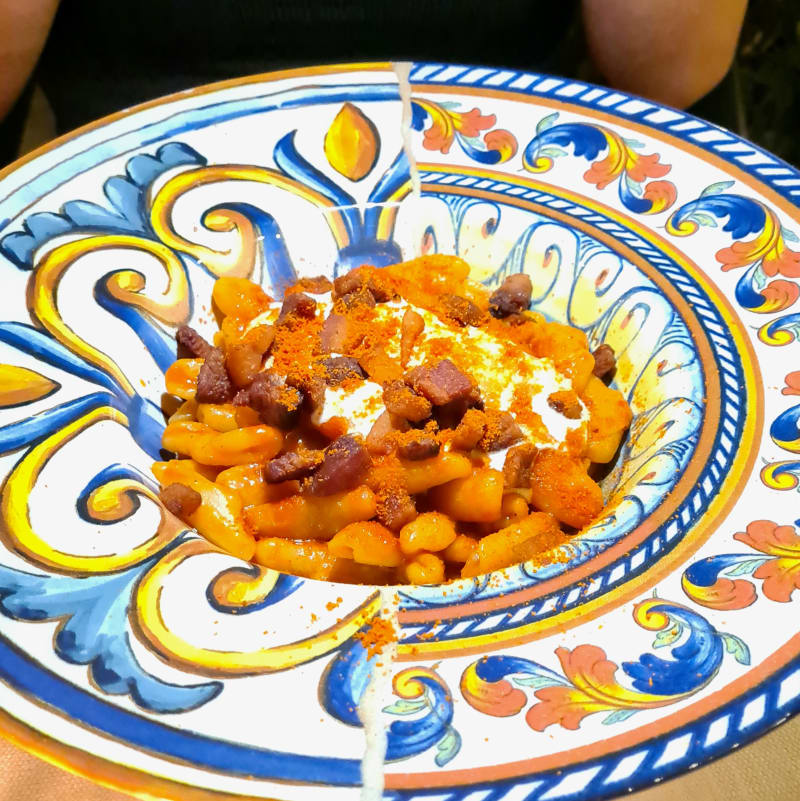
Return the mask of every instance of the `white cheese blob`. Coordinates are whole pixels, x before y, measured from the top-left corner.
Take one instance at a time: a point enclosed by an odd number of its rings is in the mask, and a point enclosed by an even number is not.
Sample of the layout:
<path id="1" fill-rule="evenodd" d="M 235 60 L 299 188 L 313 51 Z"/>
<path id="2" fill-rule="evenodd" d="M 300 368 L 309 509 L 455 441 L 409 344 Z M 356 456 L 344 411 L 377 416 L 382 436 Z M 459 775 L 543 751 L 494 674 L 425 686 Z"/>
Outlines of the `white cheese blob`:
<path id="1" fill-rule="evenodd" d="M 548 403 L 548 396 L 554 392 L 572 390 L 572 381 L 557 371 L 551 358 L 539 358 L 515 346 L 513 361 L 506 358 L 508 343 L 502 342 L 490 333 L 475 327 L 458 327 L 447 323 L 428 310 L 412 307 L 424 319 L 425 327 L 416 344 L 408 365 L 409 369 L 425 362 L 431 340 L 446 339 L 461 343 L 449 357 L 475 380 L 486 407 L 502 411 L 509 411 L 516 391 L 534 387 L 530 405 L 531 410 L 540 416 L 547 438 L 541 436 L 541 430 L 534 430 L 522 423 L 521 427 L 529 441 L 550 447 L 558 447 L 564 444 L 569 433 L 585 427 L 589 414 L 581 401 L 581 417 L 569 419 L 552 408 Z M 377 305 L 376 312 L 380 319 L 401 318 L 409 304 L 402 301 Z M 399 358 L 399 336 L 384 345 L 390 356 Z"/>
<path id="2" fill-rule="evenodd" d="M 336 417 L 345 419 L 348 423 L 348 433 L 366 437 L 378 417 L 385 411 L 382 398 L 382 387 L 373 381 L 365 381 L 354 388 L 326 387 L 323 402 L 314 412 L 311 417 L 311 423 L 316 426 L 320 426 Z"/>
<path id="3" fill-rule="evenodd" d="M 563 448 L 571 432 L 581 432 L 585 438 L 588 411 L 581 401 L 581 416 L 571 420 L 548 405 L 548 397 L 554 392 L 572 390 L 572 380 L 557 371 L 551 358 L 538 358 L 478 327 L 462 327 L 441 319 L 430 311 L 409 304 L 403 299 L 377 305 L 373 311 L 378 322 L 400 321 L 409 307 L 422 317 L 425 327 L 416 341 L 407 369 L 438 360 L 436 354 L 442 341 L 448 342 L 448 351 L 445 355 L 476 381 L 486 408 L 509 412 L 515 404 L 515 395 L 529 396 L 529 409 L 541 418 L 541 425 L 530 426 L 523 420 L 517 420 L 528 441 L 543 447 Z M 381 386 L 368 379 L 354 387 L 350 380 L 346 387 L 326 387 L 322 406 L 315 411 L 311 423 L 321 425 L 335 417 L 347 420 L 350 433 L 366 436 L 384 409 Z M 281 304 L 273 303 L 268 310 L 254 318 L 248 327 L 275 323 Z M 400 326 L 396 325 L 397 334 L 381 343 L 391 358 L 400 359 Z M 331 293 L 314 296 L 318 314 L 327 317 L 333 307 Z M 501 469 L 507 448 L 489 454 L 490 465 L 496 469 Z M 269 358 L 264 369 L 272 365 Z M 511 346 L 514 355 L 508 357 Z"/>

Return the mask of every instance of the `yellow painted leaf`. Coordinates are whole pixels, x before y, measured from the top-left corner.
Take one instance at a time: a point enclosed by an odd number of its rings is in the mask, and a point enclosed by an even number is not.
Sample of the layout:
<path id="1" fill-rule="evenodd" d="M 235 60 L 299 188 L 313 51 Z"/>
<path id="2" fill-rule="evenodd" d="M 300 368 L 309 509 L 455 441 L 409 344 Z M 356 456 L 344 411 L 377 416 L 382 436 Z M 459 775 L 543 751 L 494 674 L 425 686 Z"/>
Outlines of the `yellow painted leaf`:
<path id="1" fill-rule="evenodd" d="M 359 181 L 371 171 L 379 154 L 380 140 L 377 130 L 372 122 L 355 106 L 347 101 L 342 107 L 333 121 L 325 137 L 324 146 L 325 155 L 333 168 L 352 181 Z"/>
<path id="2" fill-rule="evenodd" d="M 47 396 L 59 388 L 59 384 L 34 371 L 14 365 L 0 364 L 0 407 L 7 407 L 29 403 Z"/>

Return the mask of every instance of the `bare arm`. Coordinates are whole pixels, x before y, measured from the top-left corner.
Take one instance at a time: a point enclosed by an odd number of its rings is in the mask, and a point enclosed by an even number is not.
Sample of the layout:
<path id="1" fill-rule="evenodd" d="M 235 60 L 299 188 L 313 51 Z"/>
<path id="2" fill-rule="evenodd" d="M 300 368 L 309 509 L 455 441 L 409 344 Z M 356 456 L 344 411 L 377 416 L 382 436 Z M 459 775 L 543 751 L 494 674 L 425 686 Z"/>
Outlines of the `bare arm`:
<path id="1" fill-rule="evenodd" d="M 8 113 L 25 85 L 44 46 L 59 0 L 0 0 L 0 92 L 0 120 Z"/>
<path id="2" fill-rule="evenodd" d="M 584 26 L 592 60 L 607 81 L 616 88 L 644 96 L 680 108 L 691 105 L 717 85 L 731 65 L 748 0 L 582 0 Z"/>

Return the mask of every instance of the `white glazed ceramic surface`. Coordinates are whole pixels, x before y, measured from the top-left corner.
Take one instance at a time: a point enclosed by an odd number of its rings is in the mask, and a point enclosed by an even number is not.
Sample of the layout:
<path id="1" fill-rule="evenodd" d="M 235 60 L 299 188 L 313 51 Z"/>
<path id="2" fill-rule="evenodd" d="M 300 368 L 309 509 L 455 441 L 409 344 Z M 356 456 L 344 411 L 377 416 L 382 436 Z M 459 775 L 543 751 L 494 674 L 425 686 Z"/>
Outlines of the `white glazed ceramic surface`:
<path id="1" fill-rule="evenodd" d="M 400 80 L 390 64 L 304 69 L 197 90 L 92 125 L 4 172 L 0 180 L 0 514 L 0 724 L 7 735 L 44 757 L 123 789 L 165 798 L 356 799 L 365 781 L 388 799 L 579 799 L 615 795 L 707 761 L 793 714 L 800 695 L 795 593 L 800 573 L 800 537 L 795 530 L 800 373 L 791 372 L 799 324 L 798 173 L 728 132 L 655 104 L 584 84 L 502 70 L 425 64 L 411 65 L 408 150 L 404 150 Z M 210 287 L 220 275 L 248 275 L 276 295 L 297 276 L 339 273 L 364 262 L 382 265 L 430 252 L 458 253 L 489 286 L 522 269 L 533 279 L 535 309 L 585 330 L 592 343 L 610 342 L 620 356 L 616 381 L 636 415 L 618 467 L 603 481 L 610 511 L 571 541 L 555 563 L 433 587 L 375 588 L 318 583 L 255 568 L 219 552 L 159 509 L 149 468 L 161 447 L 163 372 L 175 357 L 174 330 L 184 321 L 211 333 Z M 358 636 L 382 609 L 398 620 L 398 643 L 371 659 Z"/>

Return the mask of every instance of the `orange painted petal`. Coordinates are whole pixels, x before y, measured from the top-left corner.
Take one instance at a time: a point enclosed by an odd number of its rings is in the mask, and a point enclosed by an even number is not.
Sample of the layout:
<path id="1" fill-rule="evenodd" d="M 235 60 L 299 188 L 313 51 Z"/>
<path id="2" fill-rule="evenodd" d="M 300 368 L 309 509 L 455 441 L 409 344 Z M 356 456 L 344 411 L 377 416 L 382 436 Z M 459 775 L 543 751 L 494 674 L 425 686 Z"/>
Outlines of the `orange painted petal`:
<path id="1" fill-rule="evenodd" d="M 753 604 L 757 599 L 756 589 L 751 582 L 741 579 L 732 580 L 721 576 L 709 587 L 697 586 L 686 582 L 684 575 L 683 586 L 688 595 L 694 600 L 709 608 L 721 610 L 736 610 L 745 608 Z"/>
<path id="2" fill-rule="evenodd" d="M 763 257 L 762 267 L 769 276 L 778 273 L 787 277 L 800 277 L 800 253 L 794 251 L 781 245 L 773 249 Z"/>
<path id="3" fill-rule="evenodd" d="M 621 165 L 613 156 L 609 155 L 604 159 L 594 162 L 588 170 L 584 173 L 583 178 L 586 182 L 591 183 L 596 185 L 598 189 L 603 189 L 609 185 L 621 173 Z"/>
<path id="4" fill-rule="evenodd" d="M 506 717 L 515 715 L 527 704 L 527 698 L 524 692 L 514 687 L 506 679 L 494 683 L 482 682 L 479 687 L 475 686 L 468 690 L 462 687 L 462 693 L 472 707 L 488 715 L 498 717 Z"/>
<path id="5" fill-rule="evenodd" d="M 753 310 L 763 313 L 768 313 L 781 311 L 790 307 L 797 299 L 800 295 L 800 289 L 795 283 L 781 279 L 777 279 L 772 281 L 760 291 L 765 300 L 761 306 Z"/>
<path id="6" fill-rule="evenodd" d="M 423 138 L 423 147 L 428 150 L 434 151 L 438 151 L 444 154 L 448 153 L 453 141 L 453 135 L 448 133 L 445 125 L 437 121 L 432 123 L 430 127 L 424 131 Z"/>
<path id="7" fill-rule="evenodd" d="M 770 520 L 759 520 L 749 523 L 745 532 L 740 532 L 734 535 L 734 539 L 745 544 L 754 549 L 771 556 L 777 556 L 796 557 L 800 560 L 800 537 L 793 526 L 779 526 Z"/>
<path id="8" fill-rule="evenodd" d="M 489 150 L 494 150 L 501 153 L 501 163 L 511 158 L 516 154 L 518 147 L 516 138 L 508 131 L 504 129 L 499 129 L 488 132 L 484 137 L 484 142 Z"/>
<path id="9" fill-rule="evenodd" d="M 628 169 L 628 173 L 632 179 L 638 183 L 644 182 L 647 178 L 660 178 L 667 174 L 670 170 L 672 166 L 659 163 L 659 154 L 641 155 L 637 154 L 635 158 L 632 158 Z"/>
<path id="10" fill-rule="evenodd" d="M 460 112 L 451 112 L 454 127 L 463 135 L 467 137 L 477 137 L 481 131 L 492 128 L 496 122 L 496 116 L 493 114 L 483 116 L 478 108 L 473 108 L 471 111 L 462 113 Z"/>
<path id="11" fill-rule="evenodd" d="M 585 716 L 600 711 L 610 711 L 615 708 L 610 705 L 597 702 L 576 688 L 561 686 L 554 686 L 537 690 L 535 694 L 539 702 L 531 707 L 526 714 L 526 721 L 531 728 L 537 731 L 543 731 L 550 725 L 557 724 L 567 729 L 576 730 Z"/>
<path id="12" fill-rule="evenodd" d="M 757 257 L 758 248 L 754 245 L 754 241 L 743 242 L 738 240 L 728 247 L 718 250 L 716 254 L 716 259 L 723 265 L 721 270 L 725 271 L 742 267 L 751 264 Z M 773 264 L 768 265 L 763 264 L 764 273 L 771 277 L 777 273 L 777 267 Z"/>
<path id="13" fill-rule="evenodd" d="M 649 200 L 653 203 L 653 207 L 649 213 L 657 213 L 665 210 L 674 204 L 677 197 L 677 191 L 675 185 L 668 181 L 653 181 L 645 185 L 643 197 Z"/>
<path id="14" fill-rule="evenodd" d="M 593 645 L 583 644 L 570 651 L 564 648 L 557 648 L 556 653 L 566 676 L 572 683 L 581 683 L 585 681 L 585 677 L 591 676 L 596 684 L 605 686 L 616 685 L 615 676 L 617 665 L 607 659 L 604 649 Z"/>
<path id="15" fill-rule="evenodd" d="M 788 374 L 785 378 L 786 386 L 782 390 L 782 394 L 787 395 L 800 395 L 800 371 L 795 371 Z"/>
<path id="16" fill-rule="evenodd" d="M 754 577 L 764 581 L 762 588 L 765 596 L 771 600 L 784 603 L 789 602 L 794 589 L 800 589 L 800 560 L 794 559 L 775 559 L 764 563 L 754 572 Z"/>

